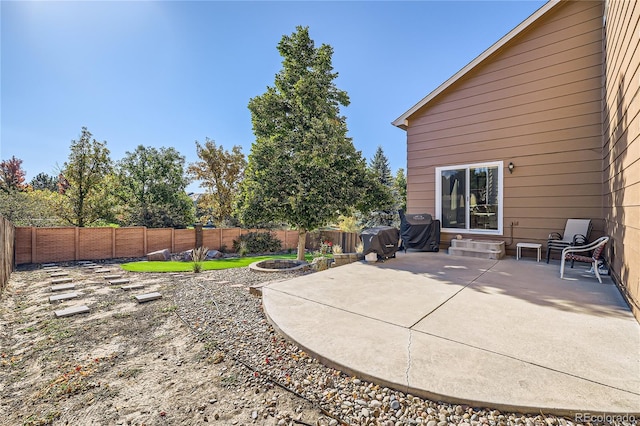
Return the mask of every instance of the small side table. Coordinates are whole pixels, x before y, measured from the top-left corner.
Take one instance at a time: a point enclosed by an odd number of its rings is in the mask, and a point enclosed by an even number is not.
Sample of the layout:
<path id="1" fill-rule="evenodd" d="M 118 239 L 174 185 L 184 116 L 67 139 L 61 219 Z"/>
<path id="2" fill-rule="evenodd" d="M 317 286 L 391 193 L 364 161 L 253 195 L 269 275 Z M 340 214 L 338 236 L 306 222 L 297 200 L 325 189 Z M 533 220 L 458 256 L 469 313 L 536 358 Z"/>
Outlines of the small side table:
<path id="1" fill-rule="evenodd" d="M 517 254 L 517 260 L 519 260 L 521 256 L 521 250 L 522 248 L 526 248 L 537 249 L 537 262 L 540 262 L 541 256 L 541 252 L 542 244 L 538 243 L 533 243 L 521 242 L 516 244 Z"/>

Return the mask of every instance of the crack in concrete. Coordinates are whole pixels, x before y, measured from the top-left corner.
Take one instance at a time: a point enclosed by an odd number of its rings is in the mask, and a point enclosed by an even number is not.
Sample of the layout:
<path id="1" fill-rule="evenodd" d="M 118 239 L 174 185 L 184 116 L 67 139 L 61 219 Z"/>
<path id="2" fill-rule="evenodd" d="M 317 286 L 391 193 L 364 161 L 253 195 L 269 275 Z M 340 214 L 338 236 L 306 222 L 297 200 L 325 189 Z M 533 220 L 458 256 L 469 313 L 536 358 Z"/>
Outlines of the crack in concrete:
<path id="1" fill-rule="evenodd" d="M 409 377 L 411 366 L 412 361 L 411 356 L 412 334 L 412 331 L 413 330 L 409 329 L 408 347 L 407 348 L 408 354 L 408 358 L 406 371 L 405 376 L 406 374 L 406 381 L 407 389 L 409 389 L 410 388 Z"/>

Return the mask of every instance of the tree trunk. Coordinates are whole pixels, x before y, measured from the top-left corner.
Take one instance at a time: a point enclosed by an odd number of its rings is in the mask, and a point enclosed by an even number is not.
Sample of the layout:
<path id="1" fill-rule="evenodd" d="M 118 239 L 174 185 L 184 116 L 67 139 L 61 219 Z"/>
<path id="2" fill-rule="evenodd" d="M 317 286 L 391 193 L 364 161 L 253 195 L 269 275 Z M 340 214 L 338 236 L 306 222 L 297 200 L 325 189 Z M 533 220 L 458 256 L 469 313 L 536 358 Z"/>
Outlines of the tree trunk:
<path id="1" fill-rule="evenodd" d="M 307 231 L 303 229 L 299 229 L 298 232 L 299 232 L 298 251 L 297 260 L 300 260 L 305 261 L 305 257 L 306 235 Z"/>

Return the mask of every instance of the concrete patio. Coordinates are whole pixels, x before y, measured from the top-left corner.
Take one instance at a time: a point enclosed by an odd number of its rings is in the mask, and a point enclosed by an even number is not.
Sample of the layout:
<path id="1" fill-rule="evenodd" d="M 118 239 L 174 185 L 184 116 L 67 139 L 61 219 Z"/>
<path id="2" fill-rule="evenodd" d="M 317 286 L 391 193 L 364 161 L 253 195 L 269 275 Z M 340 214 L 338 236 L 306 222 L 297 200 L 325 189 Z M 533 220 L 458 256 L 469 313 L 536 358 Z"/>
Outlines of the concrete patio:
<path id="1" fill-rule="evenodd" d="M 541 412 L 569 416 L 602 413 L 632 415 L 640 419 L 640 327 L 611 279 L 605 276 L 601 285 L 583 264 L 567 270 L 564 281 L 559 278 L 559 262 L 548 264 L 529 258 L 518 260 L 509 258 L 498 261 L 451 256 L 444 253 L 408 252 L 382 263 L 355 263 L 263 287 L 263 302 L 266 315 L 279 331 L 328 365 L 370 381 L 430 399 L 519 412 Z"/>

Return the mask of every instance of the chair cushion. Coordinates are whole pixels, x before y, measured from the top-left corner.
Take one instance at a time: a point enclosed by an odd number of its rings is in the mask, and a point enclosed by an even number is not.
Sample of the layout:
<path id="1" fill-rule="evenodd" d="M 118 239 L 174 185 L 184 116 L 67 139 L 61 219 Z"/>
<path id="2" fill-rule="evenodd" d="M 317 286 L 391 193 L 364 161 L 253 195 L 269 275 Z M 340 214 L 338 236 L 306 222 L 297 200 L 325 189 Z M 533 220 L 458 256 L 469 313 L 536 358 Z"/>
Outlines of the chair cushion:
<path id="1" fill-rule="evenodd" d="M 567 253 L 565 257 L 566 260 L 572 260 L 580 262 L 590 263 L 594 262 L 595 259 L 592 257 L 580 255 L 569 253 Z"/>

